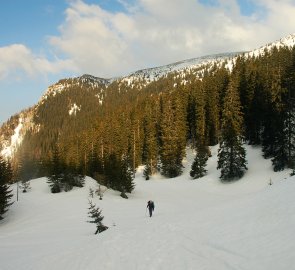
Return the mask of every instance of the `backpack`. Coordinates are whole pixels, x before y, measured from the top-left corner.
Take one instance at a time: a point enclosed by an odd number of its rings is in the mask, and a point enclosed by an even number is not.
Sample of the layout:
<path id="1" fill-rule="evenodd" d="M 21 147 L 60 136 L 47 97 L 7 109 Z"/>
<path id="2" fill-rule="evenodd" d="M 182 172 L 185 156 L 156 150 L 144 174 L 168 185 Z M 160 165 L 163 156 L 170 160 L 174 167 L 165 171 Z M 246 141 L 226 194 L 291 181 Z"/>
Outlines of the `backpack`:
<path id="1" fill-rule="evenodd" d="M 149 201 L 150 206 L 153 211 L 155 207 L 155 206 L 153 201 Z"/>

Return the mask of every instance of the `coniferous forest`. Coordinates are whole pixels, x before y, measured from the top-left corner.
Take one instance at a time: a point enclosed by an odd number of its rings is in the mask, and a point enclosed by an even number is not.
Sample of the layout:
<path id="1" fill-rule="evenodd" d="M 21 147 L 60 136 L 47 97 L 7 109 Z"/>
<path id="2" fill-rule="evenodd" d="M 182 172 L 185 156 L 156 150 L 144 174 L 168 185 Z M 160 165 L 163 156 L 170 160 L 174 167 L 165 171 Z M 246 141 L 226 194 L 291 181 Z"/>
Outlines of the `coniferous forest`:
<path id="1" fill-rule="evenodd" d="M 82 175 L 93 176 L 99 183 L 123 192 L 131 192 L 134 188 L 134 172 L 139 165 L 145 165 L 143 177 L 148 180 L 156 171 L 169 178 L 181 176 L 183 168 L 182 161 L 185 156 L 186 147 L 194 148 L 196 154 L 191 170 L 191 179 L 196 179 L 206 174 L 205 166 L 210 154 L 209 146 L 219 144 L 218 162 L 217 166 L 220 170 L 220 180 L 231 181 L 241 178 L 247 169 L 247 153 L 242 145 L 246 144 L 262 146 L 264 157 L 271 159 L 274 171 L 295 167 L 295 48 L 279 47 L 269 51 L 265 50 L 264 54 L 256 57 L 239 55 L 230 71 L 225 64 L 208 66 L 202 74 L 197 70 L 190 70 L 180 73 L 175 72 L 148 84 L 140 81 L 131 85 L 123 81 L 115 81 L 107 86 L 103 84 L 94 87 L 90 84 L 75 84 L 54 95 L 48 95 L 46 99 L 34 108 L 34 126 L 26 133 L 22 144 L 17 153 L 14 163 L 19 172 L 31 172 L 22 177 L 48 176 L 52 189 L 56 188 L 52 170 L 67 172 L 75 176 L 78 182 L 70 185 L 81 184 Z M 73 103 L 80 107 L 74 114 L 68 114 Z"/>

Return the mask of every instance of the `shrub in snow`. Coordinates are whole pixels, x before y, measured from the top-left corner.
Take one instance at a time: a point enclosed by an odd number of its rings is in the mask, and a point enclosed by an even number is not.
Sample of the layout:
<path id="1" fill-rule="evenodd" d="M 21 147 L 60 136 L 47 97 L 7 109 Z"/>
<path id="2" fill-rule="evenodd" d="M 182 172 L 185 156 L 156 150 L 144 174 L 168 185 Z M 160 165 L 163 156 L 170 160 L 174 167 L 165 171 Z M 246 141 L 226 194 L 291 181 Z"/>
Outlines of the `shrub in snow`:
<path id="1" fill-rule="evenodd" d="M 104 192 L 107 190 L 107 187 L 101 185 L 100 184 L 98 188 L 95 192 L 99 197 L 100 200 L 102 200 Z"/>
<path id="2" fill-rule="evenodd" d="M 30 182 L 28 181 L 22 181 L 20 186 L 20 190 L 21 188 L 24 194 L 25 193 L 29 190 L 31 189 Z"/>
<path id="3" fill-rule="evenodd" d="M 149 180 L 150 178 L 150 174 L 151 176 L 152 172 L 151 168 L 149 164 L 146 164 L 144 170 L 143 174 L 146 180 Z"/>
<path id="4" fill-rule="evenodd" d="M 85 182 L 85 176 L 72 171 L 67 170 L 63 173 L 55 174 L 51 174 L 51 175 L 47 177 L 47 183 L 49 184 L 52 193 L 57 193 L 62 191 L 63 190 L 67 192 L 68 191 L 72 190 L 73 187 L 83 187 Z"/>
<path id="5" fill-rule="evenodd" d="M 81 169 L 79 166 L 72 164 L 66 164 L 62 159 L 57 145 L 52 154 L 52 158 L 48 165 L 49 166 L 48 170 L 49 170 L 47 178 L 48 178 L 47 183 L 50 185 L 52 193 L 57 193 L 62 191 L 62 190 L 66 191 L 66 192 L 70 190 L 74 187 L 83 187 L 85 180 L 85 175 L 81 174 Z"/>

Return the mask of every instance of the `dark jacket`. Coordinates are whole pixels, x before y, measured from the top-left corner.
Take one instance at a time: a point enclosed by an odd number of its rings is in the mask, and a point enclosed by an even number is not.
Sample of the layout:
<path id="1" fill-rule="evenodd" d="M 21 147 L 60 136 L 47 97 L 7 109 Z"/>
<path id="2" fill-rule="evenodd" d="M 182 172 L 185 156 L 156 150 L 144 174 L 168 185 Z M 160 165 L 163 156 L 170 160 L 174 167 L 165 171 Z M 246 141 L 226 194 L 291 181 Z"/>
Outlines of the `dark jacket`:
<path id="1" fill-rule="evenodd" d="M 148 208 L 150 209 L 148 210 L 154 211 L 155 205 L 154 207 L 154 202 L 150 200 L 149 202 L 148 200 L 147 207 Z"/>

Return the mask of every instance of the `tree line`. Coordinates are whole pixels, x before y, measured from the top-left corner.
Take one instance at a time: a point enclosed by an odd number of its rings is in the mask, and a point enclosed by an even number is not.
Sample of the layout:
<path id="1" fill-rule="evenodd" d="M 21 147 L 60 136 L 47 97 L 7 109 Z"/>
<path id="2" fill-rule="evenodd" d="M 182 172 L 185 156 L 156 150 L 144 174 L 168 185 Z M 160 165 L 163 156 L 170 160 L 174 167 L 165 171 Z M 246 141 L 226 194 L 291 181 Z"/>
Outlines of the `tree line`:
<path id="1" fill-rule="evenodd" d="M 259 56 L 240 55 L 234 62 L 232 70 L 227 69 L 227 64 L 207 66 L 201 78 L 198 69 L 171 73 L 160 79 L 147 85 L 140 81 L 131 85 L 117 80 L 107 87 L 101 86 L 93 89 L 80 83 L 49 98 L 36 108 L 34 123 L 40 128 L 27 132 L 22 145 L 17 154 L 17 163 L 29 167 L 34 176 L 42 176 L 49 171 L 57 145 L 60 158 L 65 165 L 73 168 L 83 175 L 90 175 L 102 183 L 114 189 L 129 192 L 134 188 L 132 181 L 136 168 L 140 165 L 144 165 L 144 177 L 148 180 L 156 171 L 167 177 L 181 176 L 183 168 L 182 161 L 185 156 L 185 150 L 188 145 L 195 149 L 196 155 L 191 170 L 191 177 L 195 179 L 206 174 L 205 166 L 210 153 L 209 146 L 219 144 L 218 162 L 217 166 L 220 170 L 220 178 L 224 181 L 230 181 L 241 178 L 247 169 L 246 153 L 243 144 L 261 145 L 265 159 L 270 157 L 275 171 L 294 167 L 294 119 L 295 57 L 294 48 L 283 47 L 279 48 L 275 47 Z M 82 109 L 74 115 L 69 115 L 69 106 L 75 102 Z"/>

